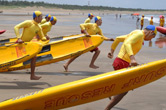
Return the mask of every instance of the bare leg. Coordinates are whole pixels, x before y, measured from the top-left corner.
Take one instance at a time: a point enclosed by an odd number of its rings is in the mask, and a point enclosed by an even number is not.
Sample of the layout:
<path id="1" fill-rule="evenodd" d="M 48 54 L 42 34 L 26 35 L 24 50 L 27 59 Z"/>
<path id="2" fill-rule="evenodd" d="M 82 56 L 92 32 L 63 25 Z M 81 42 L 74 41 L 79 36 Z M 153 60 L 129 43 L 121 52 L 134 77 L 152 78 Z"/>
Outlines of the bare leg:
<path id="1" fill-rule="evenodd" d="M 73 56 L 70 60 L 69 58 L 69 61 L 65 64 L 63 66 L 66 72 L 68 71 L 68 68 L 69 64 L 73 62 L 78 56 L 74 57 Z"/>
<path id="2" fill-rule="evenodd" d="M 96 60 L 100 53 L 100 50 L 96 50 L 93 56 L 90 64 L 89 67 L 95 69 L 100 68 L 98 66 L 94 65 L 95 60 Z"/>
<path id="3" fill-rule="evenodd" d="M 120 100 L 129 92 L 127 92 L 114 96 L 113 97 L 108 105 L 105 109 L 106 110 L 111 110 L 119 101 L 120 103 Z"/>
<path id="4" fill-rule="evenodd" d="M 31 74 L 30 79 L 33 80 L 38 80 L 42 77 L 35 76 L 35 68 L 36 60 L 36 56 L 32 58 L 31 61 Z"/>
<path id="5" fill-rule="evenodd" d="M 143 25 L 141 25 L 141 31 L 143 29 Z"/>

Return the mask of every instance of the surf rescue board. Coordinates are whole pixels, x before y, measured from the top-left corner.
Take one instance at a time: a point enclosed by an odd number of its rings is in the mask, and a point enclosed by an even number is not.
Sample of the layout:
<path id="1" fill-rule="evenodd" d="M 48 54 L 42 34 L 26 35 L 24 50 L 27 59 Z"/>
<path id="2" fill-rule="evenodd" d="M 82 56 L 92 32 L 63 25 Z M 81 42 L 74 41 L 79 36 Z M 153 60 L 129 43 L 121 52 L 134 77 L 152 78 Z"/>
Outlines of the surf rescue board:
<path id="1" fill-rule="evenodd" d="M 135 89 L 141 86 L 143 86 L 156 80 L 157 80 L 166 75 L 166 59 L 162 59 L 164 60 L 156 61 L 152 62 L 135 67 L 131 67 L 115 71 L 102 74 L 87 78 L 71 82 L 53 87 L 41 90 L 27 94 L 10 99 L 0 103 L 0 110 L 56 110 L 70 107 L 78 105 L 87 103 L 105 98 Z"/>

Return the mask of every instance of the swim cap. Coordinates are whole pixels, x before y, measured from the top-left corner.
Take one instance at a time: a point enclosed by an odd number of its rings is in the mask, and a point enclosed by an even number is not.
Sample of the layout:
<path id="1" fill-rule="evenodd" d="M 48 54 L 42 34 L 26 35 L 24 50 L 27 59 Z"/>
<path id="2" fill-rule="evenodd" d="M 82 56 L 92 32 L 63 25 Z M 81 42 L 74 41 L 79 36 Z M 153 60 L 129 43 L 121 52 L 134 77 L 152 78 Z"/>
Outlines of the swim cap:
<path id="1" fill-rule="evenodd" d="M 44 17 L 48 17 L 51 18 L 51 16 L 52 15 L 48 14 Z"/>
<path id="2" fill-rule="evenodd" d="M 37 11 L 33 12 L 33 18 L 40 16 L 42 13 L 40 11 Z"/>
<path id="3" fill-rule="evenodd" d="M 95 22 L 96 24 L 97 20 L 100 20 L 102 18 L 100 16 L 96 16 L 95 18 Z"/>
<path id="4" fill-rule="evenodd" d="M 54 21 L 52 20 L 57 21 L 56 17 L 54 16 L 52 16 L 50 20 L 50 21 Z"/>
<path id="5" fill-rule="evenodd" d="M 90 14 L 89 12 L 88 17 L 93 16 L 94 18 L 94 16 L 91 12 Z"/>
<path id="6" fill-rule="evenodd" d="M 157 30 L 155 26 L 153 25 L 148 25 L 145 29 L 151 30 L 154 31 L 155 34 L 157 34 Z"/>

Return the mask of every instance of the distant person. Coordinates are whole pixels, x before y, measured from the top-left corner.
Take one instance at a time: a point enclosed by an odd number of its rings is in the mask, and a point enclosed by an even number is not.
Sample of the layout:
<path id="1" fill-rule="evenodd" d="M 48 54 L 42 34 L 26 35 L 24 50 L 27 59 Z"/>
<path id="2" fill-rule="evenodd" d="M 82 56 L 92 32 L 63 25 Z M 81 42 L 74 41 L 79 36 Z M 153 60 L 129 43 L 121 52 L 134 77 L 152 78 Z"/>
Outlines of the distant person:
<path id="1" fill-rule="evenodd" d="M 91 12 L 90 14 L 89 12 L 88 17 L 84 22 L 85 23 L 90 23 L 94 16 Z"/>
<path id="2" fill-rule="evenodd" d="M 102 21 L 101 17 L 97 16 L 95 18 L 95 23 L 88 23 L 80 24 L 80 27 L 81 29 L 87 37 L 92 37 L 89 35 L 98 35 L 96 34 L 103 36 L 104 38 L 104 40 L 108 41 L 112 41 L 115 39 L 105 37 L 102 32 L 102 30 L 98 27 L 102 25 Z M 93 56 L 90 64 L 89 67 L 95 69 L 100 68 L 93 63 L 96 61 L 96 60 L 100 53 L 100 51 L 98 47 L 94 48 L 96 49 L 91 50 L 91 52 L 95 52 Z M 70 63 L 71 63 L 78 57 L 80 56 L 75 56 L 77 57 L 74 57 L 70 59 L 69 60 L 66 64 L 64 64 L 65 71 L 68 71 L 68 67 Z"/>
<path id="3" fill-rule="evenodd" d="M 165 19 L 163 15 L 160 19 L 160 26 L 163 27 L 164 27 L 165 23 Z"/>
<path id="4" fill-rule="evenodd" d="M 139 29 L 139 21 L 140 19 L 138 14 L 137 16 L 136 25 L 136 29 Z"/>
<path id="5" fill-rule="evenodd" d="M 131 15 L 132 19 L 134 19 L 134 15 L 132 13 Z"/>
<path id="6" fill-rule="evenodd" d="M 47 14 L 44 19 L 43 18 L 40 24 L 40 25 L 50 21 L 51 17 L 51 15 L 49 14 Z"/>
<path id="7" fill-rule="evenodd" d="M 118 17 L 118 14 L 115 14 L 117 20 Z"/>
<path id="8" fill-rule="evenodd" d="M 137 66 L 138 64 L 135 58 L 135 55 L 139 52 L 142 47 L 142 45 L 144 41 L 148 41 L 155 37 L 157 33 L 157 30 L 154 25 L 149 25 L 143 30 L 135 30 L 130 33 L 130 34 L 117 37 L 116 38 L 112 44 L 110 52 L 108 53 L 108 57 L 112 59 L 113 57 L 114 52 L 116 48 L 120 42 L 124 42 L 123 43 L 121 47 L 120 51 L 118 55 L 115 59 L 113 63 L 113 66 L 114 70 L 117 70 L 129 67 L 130 66 Z M 111 100 L 107 107 L 106 106 L 105 110 L 111 110 L 111 108 L 112 108 L 129 92 L 125 92 L 120 94 L 119 94 L 109 98 Z"/>
<path id="9" fill-rule="evenodd" d="M 150 25 L 153 25 L 153 16 L 151 16 L 150 23 Z"/>
<path id="10" fill-rule="evenodd" d="M 121 18 L 121 14 L 120 13 L 119 18 Z"/>
<path id="11" fill-rule="evenodd" d="M 57 18 L 54 16 L 52 16 L 50 20 L 50 22 L 46 22 L 46 23 L 40 25 L 42 29 L 43 33 L 47 39 L 51 39 L 50 38 L 47 33 L 51 30 L 53 24 L 54 25 L 55 25 L 57 21 Z"/>
<path id="12" fill-rule="evenodd" d="M 142 30 L 144 25 L 144 15 L 142 15 L 140 23 L 141 27 L 140 29 Z"/>
<path id="13" fill-rule="evenodd" d="M 42 13 L 40 11 L 36 11 L 34 12 L 33 13 L 33 20 L 27 20 L 15 26 L 14 29 L 16 35 L 18 39 L 17 41 L 18 43 L 29 42 L 33 39 L 34 36 L 38 35 L 41 40 L 45 41 L 47 40 L 42 31 L 41 27 L 39 25 L 40 21 L 41 23 L 42 17 Z M 36 56 L 32 58 L 31 61 L 31 74 L 30 79 L 33 80 L 38 80 L 42 77 L 35 76 L 35 68 L 36 60 Z M 22 27 L 23 31 L 21 35 L 19 32 L 19 29 L 21 29 Z"/>

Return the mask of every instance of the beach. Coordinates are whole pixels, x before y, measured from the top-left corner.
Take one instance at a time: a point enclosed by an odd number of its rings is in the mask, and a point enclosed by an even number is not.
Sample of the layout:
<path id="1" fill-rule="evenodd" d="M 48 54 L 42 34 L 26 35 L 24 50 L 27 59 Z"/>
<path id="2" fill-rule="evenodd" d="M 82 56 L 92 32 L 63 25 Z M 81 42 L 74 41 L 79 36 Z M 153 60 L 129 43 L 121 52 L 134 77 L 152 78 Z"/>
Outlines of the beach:
<path id="1" fill-rule="evenodd" d="M 0 73 L 0 102 L 5 100 L 43 89 L 66 83 L 108 72 L 113 71 L 112 64 L 119 51 L 121 44 L 117 47 L 113 59 L 108 59 L 107 55 L 110 49 L 112 42 L 104 41 L 99 47 L 101 52 L 95 64 L 99 66 L 99 69 L 93 69 L 89 68 L 89 64 L 91 60 L 93 54 L 90 52 L 85 53 L 76 59 L 69 67 L 69 72 L 64 72 L 63 64 L 68 60 L 58 62 L 43 66 L 36 67 L 36 75 L 43 77 L 38 81 L 30 80 L 30 75 L 28 72 L 31 70 L 21 70 L 17 71 Z M 52 28 L 48 35 L 51 37 L 56 37 L 60 36 L 69 35 L 80 34 L 79 24 L 85 22 L 83 21 L 87 18 L 87 14 L 91 12 L 90 10 L 83 10 L 85 11 L 76 10 L 52 9 L 48 9 L 41 7 L 27 7 L 27 8 L 1 9 L 3 12 L 0 16 L 0 30 L 7 30 L 4 34 L 0 35 L 0 39 L 4 39 L 9 38 L 16 37 L 13 29 L 15 25 L 25 20 L 32 19 L 32 14 L 34 10 L 40 10 L 43 14 L 43 16 L 49 13 L 56 16 L 58 20 L 56 25 L 52 27 Z M 139 109 L 148 110 L 166 110 L 166 91 L 165 85 L 166 81 L 166 77 L 164 77 L 154 82 L 129 92 L 119 104 L 115 106 L 112 110 L 141 110 Z M 114 38 L 117 36 L 127 34 L 131 31 L 136 29 L 136 19 L 132 19 L 130 16 L 131 12 L 93 11 L 92 12 L 95 16 L 98 15 L 102 17 L 103 23 L 101 27 L 105 36 L 110 38 Z M 148 46 L 148 42 L 145 43 L 140 52 L 136 55 L 136 59 L 139 64 L 142 64 L 163 59 L 165 59 L 165 55 L 166 53 L 165 48 L 159 48 L 155 46 L 155 39 L 154 39 L 151 47 Z M 64 109 L 65 110 L 104 110 L 110 99 L 106 98 L 101 100 L 85 104 Z M 159 13 L 160 12 L 141 12 L 144 14 L 159 14 L 157 15 L 163 14 L 163 12 Z M 115 13 L 122 13 L 122 18 L 115 19 Z M 146 20 L 144 25 L 148 25 L 148 20 Z M 159 36 L 159 32 L 156 37 L 157 39 Z M 156 26 L 159 24 L 155 24 Z"/>

